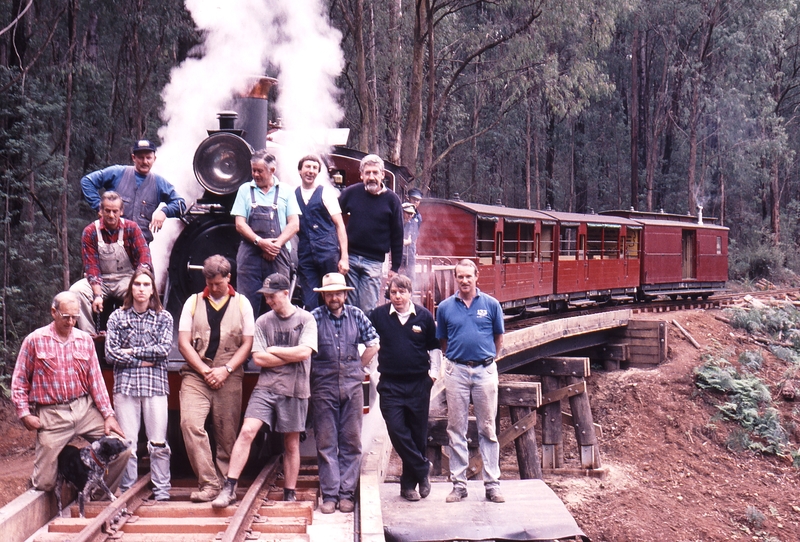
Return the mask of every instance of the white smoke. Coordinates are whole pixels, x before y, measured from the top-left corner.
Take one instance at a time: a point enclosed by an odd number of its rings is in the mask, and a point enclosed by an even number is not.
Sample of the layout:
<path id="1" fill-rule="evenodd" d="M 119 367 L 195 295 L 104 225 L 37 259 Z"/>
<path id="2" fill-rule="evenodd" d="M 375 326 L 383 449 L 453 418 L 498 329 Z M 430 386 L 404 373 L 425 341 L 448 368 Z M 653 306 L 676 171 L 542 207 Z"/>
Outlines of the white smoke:
<path id="1" fill-rule="evenodd" d="M 190 205 L 204 193 L 194 177 L 192 162 L 196 147 L 207 137 L 206 130 L 217 128 L 216 114 L 225 107 L 233 96 L 247 89 L 247 81 L 255 75 L 267 75 L 279 78 L 279 98 L 276 106 L 285 129 L 279 160 L 279 179 L 297 182 L 296 161 L 306 153 L 327 151 L 323 130 L 335 128 L 343 114 L 337 102 L 335 82 L 344 65 L 339 32 L 329 25 L 321 0 L 293 0 L 286 2 L 263 0 L 186 0 L 185 4 L 199 30 L 204 33 L 201 58 L 189 58 L 172 71 L 170 82 L 163 92 L 165 125 L 158 131 L 162 142 L 154 170 L 171 182 Z M 181 229 L 180 224 L 169 224 L 151 245 L 159 287 L 163 291 L 169 253 Z M 267 65 L 277 67 L 278 73 L 264 73 Z"/>

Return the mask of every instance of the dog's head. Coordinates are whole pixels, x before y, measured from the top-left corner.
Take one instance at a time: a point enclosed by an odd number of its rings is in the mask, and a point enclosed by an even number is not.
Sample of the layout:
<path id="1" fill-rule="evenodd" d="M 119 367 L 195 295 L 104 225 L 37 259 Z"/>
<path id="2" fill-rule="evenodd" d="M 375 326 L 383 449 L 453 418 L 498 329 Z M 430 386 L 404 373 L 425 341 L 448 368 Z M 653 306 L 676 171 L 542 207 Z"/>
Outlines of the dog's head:
<path id="1" fill-rule="evenodd" d="M 93 451 L 98 459 L 105 464 L 107 464 L 117 458 L 122 453 L 129 449 L 132 443 L 117 438 L 104 436 L 91 444 Z"/>

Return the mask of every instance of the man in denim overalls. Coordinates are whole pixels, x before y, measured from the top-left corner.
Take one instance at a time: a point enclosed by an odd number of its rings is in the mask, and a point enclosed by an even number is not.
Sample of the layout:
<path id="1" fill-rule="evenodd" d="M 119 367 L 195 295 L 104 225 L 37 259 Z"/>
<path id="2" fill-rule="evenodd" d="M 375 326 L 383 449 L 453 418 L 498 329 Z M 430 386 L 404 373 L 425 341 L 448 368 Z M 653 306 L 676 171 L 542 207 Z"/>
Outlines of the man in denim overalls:
<path id="1" fill-rule="evenodd" d="M 290 255 L 292 247 L 289 241 L 298 231 L 300 210 L 291 188 L 282 185 L 274 174 L 276 167 L 275 157 L 264 150 L 255 152 L 251 159 L 251 171 L 253 180 L 239 187 L 231 212 L 234 217 L 237 230 L 242 237 L 236 258 L 237 270 L 237 290 L 249 300 L 257 317 L 267 309 L 262 306 L 262 297 L 258 292 L 265 278 L 275 272 L 290 278 L 292 266 Z"/>

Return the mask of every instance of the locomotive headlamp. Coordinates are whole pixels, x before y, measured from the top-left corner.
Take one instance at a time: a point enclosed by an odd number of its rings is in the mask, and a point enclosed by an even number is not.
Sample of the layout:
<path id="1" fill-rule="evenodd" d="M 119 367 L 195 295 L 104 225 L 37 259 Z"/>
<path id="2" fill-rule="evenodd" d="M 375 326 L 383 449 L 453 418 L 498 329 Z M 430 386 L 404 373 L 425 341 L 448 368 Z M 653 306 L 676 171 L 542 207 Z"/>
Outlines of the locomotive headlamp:
<path id="1" fill-rule="evenodd" d="M 252 147 L 243 139 L 237 135 L 223 132 L 219 132 L 211 135 L 199 145 L 195 153 L 193 163 L 195 175 L 202 186 L 211 193 L 219 195 L 229 194 L 235 192 L 241 184 L 249 180 L 251 175 L 250 161 L 253 151 Z"/>

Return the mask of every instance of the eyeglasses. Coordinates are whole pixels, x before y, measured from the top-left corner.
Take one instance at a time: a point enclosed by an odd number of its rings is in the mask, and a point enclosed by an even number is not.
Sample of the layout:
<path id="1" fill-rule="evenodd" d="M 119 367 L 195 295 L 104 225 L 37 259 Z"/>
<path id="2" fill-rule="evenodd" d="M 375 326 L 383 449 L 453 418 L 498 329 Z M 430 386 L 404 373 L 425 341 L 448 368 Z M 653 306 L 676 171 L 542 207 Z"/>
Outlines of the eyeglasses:
<path id="1" fill-rule="evenodd" d="M 60 318 L 64 321 L 66 321 L 73 320 L 77 322 L 79 315 L 63 314 L 58 309 L 54 309 Z"/>

